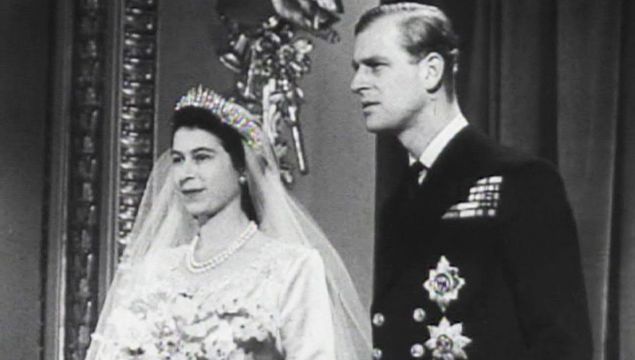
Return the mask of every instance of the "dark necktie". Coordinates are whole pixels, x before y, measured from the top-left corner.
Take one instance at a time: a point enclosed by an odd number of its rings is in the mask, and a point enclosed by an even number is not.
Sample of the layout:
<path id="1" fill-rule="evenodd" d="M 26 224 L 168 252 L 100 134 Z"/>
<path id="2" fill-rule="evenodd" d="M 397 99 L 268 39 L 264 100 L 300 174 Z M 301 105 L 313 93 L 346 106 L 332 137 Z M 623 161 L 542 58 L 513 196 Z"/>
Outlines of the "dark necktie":
<path id="1" fill-rule="evenodd" d="M 421 162 L 417 161 L 410 165 L 407 171 L 407 178 L 408 196 L 412 199 L 415 195 L 420 185 L 419 183 L 419 179 L 421 172 L 425 170 L 426 168 Z"/>

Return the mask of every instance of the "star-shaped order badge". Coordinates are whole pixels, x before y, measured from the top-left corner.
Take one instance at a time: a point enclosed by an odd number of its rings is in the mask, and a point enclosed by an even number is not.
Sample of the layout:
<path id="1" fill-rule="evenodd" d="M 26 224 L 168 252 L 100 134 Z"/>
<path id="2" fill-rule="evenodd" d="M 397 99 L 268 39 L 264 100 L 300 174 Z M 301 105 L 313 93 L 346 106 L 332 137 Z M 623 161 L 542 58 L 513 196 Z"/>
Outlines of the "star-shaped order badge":
<path id="1" fill-rule="evenodd" d="M 436 302 L 444 313 L 451 301 L 458 299 L 458 292 L 465 284 L 465 280 L 458 275 L 459 269 L 456 267 L 451 266 L 445 256 L 441 256 L 436 268 L 429 271 L 429 277 L 424 284 L 424 288 L 428 291 L 430 300 Z"/>
<path id="2" fill-rule="evenodd" d="M 430 334 L 430 339 L 426 341 L 425 346 L 432 351 L 432 355 L 433 359 L 449 360 L 462 359 L 467 359 L 467 354 L 463 349 L 473 341 L 462 334 L 462 323 L 457 323 L 453 325 L 443 316 L 438 326 L 428 326 Z"/>

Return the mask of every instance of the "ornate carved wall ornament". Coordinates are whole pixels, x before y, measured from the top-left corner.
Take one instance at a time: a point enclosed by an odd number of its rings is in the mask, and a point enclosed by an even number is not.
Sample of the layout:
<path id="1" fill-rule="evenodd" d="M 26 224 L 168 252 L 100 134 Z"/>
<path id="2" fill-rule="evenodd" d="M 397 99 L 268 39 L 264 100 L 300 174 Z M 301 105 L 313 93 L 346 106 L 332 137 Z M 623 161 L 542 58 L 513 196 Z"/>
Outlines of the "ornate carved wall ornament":
<path id="1" fill-rule="evenodd" d="M 119 112 L 119 160 L 117 236 L 120 245 L 116 251 L 120 257 L 126 242 L 126 237 L 132 229 L 140 201 L 153 164 L 154 154 L 155 91 L 156 83 L 155 78 L 157 49 L 157 0 L 126 0 L 124 5 L 123 46 L 121 68 L 121 102 Z"/>
<path id="2" fill-rule="evenodd" d="M 301 174 L 308 174 L 308 166 L 304 147 L 299 114 L 304 95 L 298 83 L 302 77 L 310 71 L 311 62 L 309 56 L 314 46 L 308 38 L 296 34 L 302 30 L 332 42 L 338 41 L 339 37 L 332 26 L 338 19 L 337 14 L 342 12 L 342 4 L 335 0 L 315 1 L 302 1 L 310 8 L 300 11 L 301 7 L 292 0 L 273 0 L 269 2 L 241 0 L 238 3 L 220 0 L 217 9 L 230 34 L 227 48 L 220 53 L 220 60 L 225 66 L 237 74 L 235 98 L 254 113 L 263 115 L 265 132 L 274 146 L 274 151 L 279 162 L 283 180 L 288 184 L 293 183 L 295 165 Z M 257 14 L 252 14 L 244 9 L 255 8 L 261 11 Z M 289 156 L 291 146 L 295 153 L 295 164 Z"/>
<path id="3" fill-rule="evenodd" d="M 98 273 L 100 198 L 101 193 L 102 141 L 102 126 L 105 110 L 104 96 L 105 76 L 105 36 L 106 8 L 101 0 L 82 0 L 75 3 L 76 11 L 72 80 L 70 135 L 71 141 L 69 160 L 68 208 L 66 268 L 65 313 L 64 356 L 68 359 L 83 359 L 90 340 L 90 335 L 96 323 L 98 312 Z"/>
<path id="4" fill-rule="evenodd" d="M 70 146 L 68 150 L 67 220 L 64 226 L 67 240 L 60 267 L 64 269 L 59 282 L 65 286 L 63 299 L 58 307 L 64 330 L 58 335 L 61 347 L 59 358 L 83 360 L 90 342 L 90 336 L 97 322 L 99 303 L 110 280 L 111 269 L 122 250 L 122 246 L 103 246 L 125 238 L 132 226 L 141 197 L 152 166 L 154 154 L 155 85 L 157 35 L 157 0 L 124 0 L 119 3 L 102 0 L 69 0 L 69 5 L 73 10 L 73 24 L 70 102 Z M 110 199 L 116 198 L 115 210 L 110 207 Z M 108 148 L 111 141 L 117 144 L 115 149 Z"/>

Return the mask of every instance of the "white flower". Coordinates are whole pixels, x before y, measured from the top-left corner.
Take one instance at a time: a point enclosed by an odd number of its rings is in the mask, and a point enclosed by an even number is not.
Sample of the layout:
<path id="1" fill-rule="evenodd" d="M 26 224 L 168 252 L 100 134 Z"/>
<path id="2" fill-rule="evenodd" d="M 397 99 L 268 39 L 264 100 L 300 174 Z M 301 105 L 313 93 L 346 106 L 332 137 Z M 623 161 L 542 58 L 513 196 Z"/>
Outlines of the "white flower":
<path id="1" fill-rule="evenodd" d="M 234 340 L 232 328 L 226 320 L 219 319 L 216 324 L 216 329 L 207 336 L 203 341 L 203 347 L 208 354 L 224 359 L 223 356 L 227 357 L 236 347 Z"/>
<path id="2" fill-rule="evenodd" d="M 144 350 L 143 359 L 149 359 L 147 360 L 154 359 L 152 360 L 159 358 L 159 350 L 154 346 L 149 344 L 148 346 L 144 346 Z"/>
<path id="3" fill-rule="evenodd" d="M 438 326 L 428 326 L 430 334 L 430 339 L 425 344 L 427 348 L 433 351 L 432 354 L 434 359 L 450 360 L 459 359 L 467 359 L 467 355 L 464 350 L 464 348 L 471 343 L 471 339 L 462 335 L 462 323 L 451 325 L 449 321 L 443 316 Z"/>
<path id="4" fill-rule="evenodd" d="M 242 349 L 239 348 L 233 351 L 232 351 L 228 358 L 228 360 L 247 360 L 252 359 L 252 356 L 248 357 L 245 353 L 243 349 Z"/>
<path id="5" fill-rule="evenodd" d="M 168 334 L 164 333 L 156 333 L 156 338 L 154 342 L 162 355 L 163 356 L 171 354 L 177 351 L 183 345 L 183 341 L 179 332 L 173 332 Z"/>
<path id="6" fill-rule="evenodd" d="M 211 329 L 213 325 L 209 325 L 217 320 L 209 320 L 207 321 L 201 321 L 185 324 L 181 328 L 182 332 L 190 337 L 197 338 L 204 338 Z"/>
<path id="7" fill-rule="evenodd" d="M 260 322 L 253 318 L 241 316 L 237 316 L 230 320 L 230 324 L 237 339 L 244 342 L 253 339 L 257 340 L 258 342 L 262 342 L 268 338 L 269 332 Z"/>
<path id="8" fill-rule="evenodd" d="M 196 303 L 189 297 L 182 295 L 178 295 L 174 300 L 171 307 L 171 312 L 174 317 L 180 318 L 187 324 L 192 323 L 196 317 L 198 308 Z"/>
<path id="9" fill-rule="evenodd" d="M 214 349 L 211 353 L 212 357 L 216 356 L 220 360 L 220 359 L 224 360 L 228 358 L 231 354 L 237 350 L 237 345 L 231 340 L 219 340 L 215 345 Z"/>
<path id="10" fill-rule="evenodd" d="M 188 360 L 193 359 L 182 353 L 174 353 L 173 355 L 172 353 L 168 359 L 173 360 Z"/>
<path id="11" fill-rule="evenodd" d="M 185 342 L 182 347 L 181 349 L 184 354 L 188 355 L 189 358 L 192 358 L 203 357 L 203 347 L 201 343 L 199 342 Z"/>
<path id="12" fill-rule="evenodd" d="M 296 51 L 297 51 L 302 55 L 308 54 L 308 53 L 312 51 L 313 47 L 313 45 L 310 40 L 309 40 L 305 38 L 297 38 L 292 44 Z"/>
<path id="13" fill-rule="evenodd" d="M 151 328 L 136 314 L 129 310 L 124 308 L 117 308 L 114 309 L 108 322 L 111 325 L 115 327 L 115 341 L 122 347 L 132 350 L 143 349 L 144 345 L 150 343 L 152 340 Z"/>

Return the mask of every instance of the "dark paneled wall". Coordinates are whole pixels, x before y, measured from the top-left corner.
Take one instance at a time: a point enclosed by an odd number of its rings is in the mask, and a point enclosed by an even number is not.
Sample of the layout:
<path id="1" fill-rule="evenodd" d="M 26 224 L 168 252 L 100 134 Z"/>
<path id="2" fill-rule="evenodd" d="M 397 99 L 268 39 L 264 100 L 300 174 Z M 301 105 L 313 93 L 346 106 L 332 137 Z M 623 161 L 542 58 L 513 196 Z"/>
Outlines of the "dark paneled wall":
<path id="1" fill-rule="evenodd" d="M 41 309 L 40 298 L 42 283 L 40 265 L 42 250 L 42 210 L 44 206 L 46 126 L 48 103 L 48 92 L 51 7 L 49 2 L 32 0 L 2 0 L 0 4 L 0 354 L 10 354 L 11 359 L 37 359 L 39 355 Z"/>

